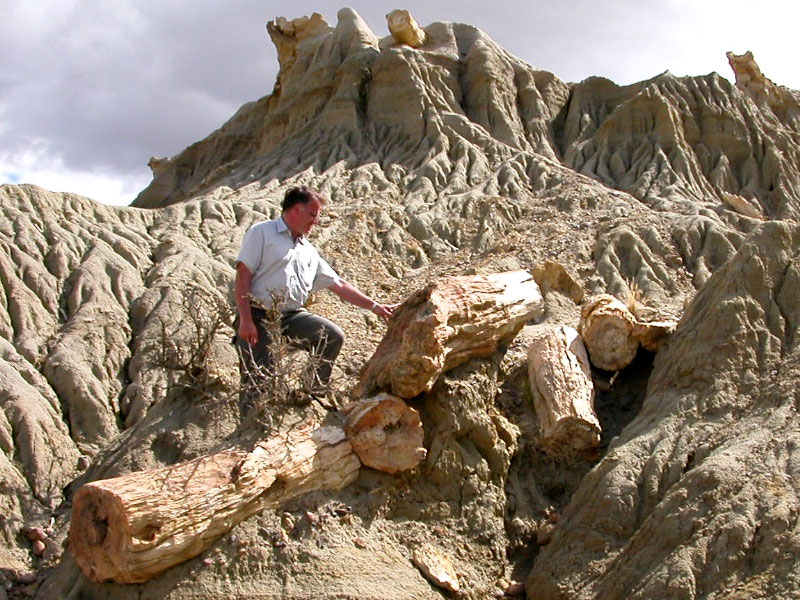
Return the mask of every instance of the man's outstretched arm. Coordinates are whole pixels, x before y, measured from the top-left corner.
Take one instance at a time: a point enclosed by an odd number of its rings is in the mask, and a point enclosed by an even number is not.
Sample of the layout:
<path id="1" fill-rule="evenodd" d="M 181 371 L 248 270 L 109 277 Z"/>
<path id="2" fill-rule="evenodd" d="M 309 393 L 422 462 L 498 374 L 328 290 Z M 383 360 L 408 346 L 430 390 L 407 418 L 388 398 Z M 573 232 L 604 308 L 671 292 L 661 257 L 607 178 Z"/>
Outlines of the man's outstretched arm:
<path id="1" fill-rule="evenodd" d="M 354 286 L 345 280 L 341 278 L 338 283 L 332 285 L 329 289 L 345 301 L 370 311 L 388 321 L 398 304 L 387 305 L 377 303 Z"/>

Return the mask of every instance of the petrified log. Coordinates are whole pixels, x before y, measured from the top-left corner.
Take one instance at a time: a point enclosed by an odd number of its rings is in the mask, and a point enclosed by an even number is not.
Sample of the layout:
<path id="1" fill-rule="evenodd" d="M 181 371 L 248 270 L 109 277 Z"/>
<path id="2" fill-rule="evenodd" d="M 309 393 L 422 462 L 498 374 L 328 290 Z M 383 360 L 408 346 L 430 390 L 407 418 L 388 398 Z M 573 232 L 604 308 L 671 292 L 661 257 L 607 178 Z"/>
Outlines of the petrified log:
<path id="1" fill-rule="evenodd" d="M 386 390 L 402 398 L 410 398 L 430 390 L 440 374 L 476 356 L 485 356 L 494 352 L 500 342 L 516 335 L 528 320 L 543 315 L 544 305 L 539 288 L 530 273 L 522 270 L 488 275 L 460 276 L 444 278 L 411 295 L 394 313 L 386 334 L 373 355 L 362 369 L 359 383 L 352 394 L 358 399 L 377 391 Z"/>
<path id="2" fill-rule="evenodd" d="M 665 321 L 638 322 L 633 333 L 643 348 L 651 352 L 657 352 L 666 341 L 675 329 L 677 324 L 675 321 L 669 320 Z"/>
<path id="3" fill-rule="evenodd" d="M 215 540 L 245 518 L 261 510 L 313 490 L 342 488 L 356 479 L 360 464 L 340 427 L 320 427 L 318 423 L 311 421 L 289 432 L 258 443 L 252 451 L 228 450 L 157 470 L 144 471 L 84 485 L 74 497 L 69 541 L 69 547 L 82 571 L 90 580 L 129 583 L 144 582 L 159 572 L 199 554 Z"/>
<path id="4" fill-rule="evenodd" d="M 422 446 L 424 434 L 418 411 L 410 407 L 399 398 L 381 392 L 376 397 L 360 400 L 350 411 L 344 428 L 353 449 L 364 465 L 379 470 L 390 473 L 407 470 L 417 465 L 426 455 L 426 449 Z"/>
<path id="5" fill-rule="evenodd" d="M 600 424 L 594 409 L 594 392 L 588 355 L 577 331 L 569 326 L 539 328 L 535 333 L 528 351 L 528 371 L 535 409 L 540 425 L 540 446 L 547 452 L 551 453 L 569 450 L 581 451 L 597 447 L 600 443 Z"/>
<path id="6" fill-rule="evenodd" d="M 579 330 L 588 351 L 591 363 L 603 370 L 618 370 L 626 367 L 633 361 L 640 345 L 650 352 L 656 352 L 664 344 L 678 324 L 674 320 L 652 321 L 641 321 L 620 301 L 611 295 L 603 294 L 590 299 L 582 308 Z"/>
<path id="7" fill-rule="evenodd" d="M 592 364 L 603 370 L 619 370 L 629 365 L 635 357 L 639 346 L 639 340 L 635 332 L 637 320 L 624 304 L 613 296 L 603 294 L 588 301 L 582 308 L 579 330 L 588 351 Z"/>

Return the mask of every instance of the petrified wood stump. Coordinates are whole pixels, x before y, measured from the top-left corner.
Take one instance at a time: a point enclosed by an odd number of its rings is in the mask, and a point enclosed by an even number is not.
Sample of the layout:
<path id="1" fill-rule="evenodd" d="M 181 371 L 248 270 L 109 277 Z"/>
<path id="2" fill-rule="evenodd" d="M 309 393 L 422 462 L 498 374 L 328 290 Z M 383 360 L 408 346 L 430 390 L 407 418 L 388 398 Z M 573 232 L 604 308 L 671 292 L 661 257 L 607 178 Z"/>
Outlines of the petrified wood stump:
<path id="1" fill-rule="evenodd" d="M 673 320 L 655 321 L 641 321 L 619 300 L 609 294 L 602 294 L 591 299 L 582 307 L 579 330 L 588 351 L 591 363 L 603 370 L 621 370 L 632 363 L 640 345 L 649 351 L 656 352 L 667 340 L 678 324 Z"/>
<path id="2" fill-rule="evenodd" d="M 344 428 L 354 451 L 365 466 L 390 473 L 411 469 L 426 457 L 426 449 L 422 446 L 424 433 L 418 412 L 400 399 L 385 393 L 381 393 L 376 396 L 359 401 L 350 411 Z"/>
<path id="3" fill-rule="evenodd" d="M 535 333 L 528 351 L 528 371 L 536 414 L 540 423 L 540 446 L 547 452 L 582 451 L 599 446 L 601 429 L 599 421 L 594 409 L 594 390 L 588 356 L 577 331 L 570 326 L 555 327 L 541 327 Z"/>
<path id="4" fill-rule="evenodd" d="M 582 307 L 579 330 L 588 351 L 592 364 L 601 369 L 608 370 L 620 370 L 629 365 L 635 357 L 639 346 L 639 340 L 635 333 L 637 322 L 635 317 L 622 302 L 610 295 L 604 294 L 591 299 Z"/>
<path id="5" fill-rule="evenodd" d="M 530 273 L 522 270 L 488 275 L 460 276 L 444 278 L 411 295 L 395 312 L 386 334 L 373 355 L 362 369 L 359 383 L 352 394 L 358 399 L 384 389 L 401 398 L 410 398 L 430 390 L 440 374 L 476 356 L 485 356 L 494 352 L 501 341 L 513 337 L 530 319 L 542 316 L 544 304 L 539 288 Z"/>
<path id="6" fill-rule="evenodd" d="M 258 443 L 252 451 L 228 450 L 157 470 L 149 470 L 84 485 L 74 497 L 69 541 L 69 547 L 82 571 L 90 580 L 129 583 L 145 582 L 159 572 L 199 554 L 215 540 L 245 518 L 261 510 L 313 490 L 341 488 L 354 481 L 361 465 L 340 427 L 322 427 L 312 421 L 289 432 Z"/>

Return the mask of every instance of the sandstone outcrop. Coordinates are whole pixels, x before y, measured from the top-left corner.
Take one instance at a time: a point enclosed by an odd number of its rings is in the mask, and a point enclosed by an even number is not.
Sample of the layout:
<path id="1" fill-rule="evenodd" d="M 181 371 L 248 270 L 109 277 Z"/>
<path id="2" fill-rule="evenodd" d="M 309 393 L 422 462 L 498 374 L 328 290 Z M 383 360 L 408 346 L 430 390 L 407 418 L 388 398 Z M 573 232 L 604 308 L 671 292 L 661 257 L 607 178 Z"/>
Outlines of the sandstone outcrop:
<path id="1" fill-rule="evenodd" d="M 527 584 L 530 596 L 538 598 L 593 597 L 698 597 L 714 590 L 721 595 L 785 595 L 793 576 L 794 560 L 774 553 L 777 548 L 790 548 L 797 531 L 796 513 L 800 499 L 793 475 L 798 465 L 792 450 L 798 442 L 795 380 L 798 375 L 798 313 L 800 229 L 793 223 L 769 223 L 760 228 L 694 298 L 665 352 L 658 355 L 642 411 L 583 482 L 560 520 L 552 541 L 539 556 Z M 576 560 L 590 568 L 575 570 L 566 561 Z"/>
<path id="2" fill-rule="evenodd" d="M 793 597 L 800 588 L 794 575 L 797 497 L 793 444 L 796 436 L 797 218 L 800 213 L 800 113 L 797 91 L 770 87 L 750 63 L 733 61 L 737 86 L 716 75 L 676 77 L 667 73 L 627 87 L 596 77 L 572 85 L 511 55 L 474 26 L 450 23 L 424 24 L 426 43 L 418 48 L 376 36 L 357 14 L 345 8 L 332 26 L 319 17 L 274 21 L 269 28 L 282 67 L 272 94 L 245 105 L 216 131 L 171 158 L 153 161 L 154 179 L 132 208 L 110 208 L 70 194 L 55 194 L 30 186 L 0 186 L 0 477 L 0 581 L 16 572 L 43 597 L 172 598 L 239 595 L 372 598 L 440 598 L 412 561 L 413 550 L 432 541 L 452 563 L 463 598 L 490 598 L 536 560 L 527 588 L 538 597 Z M 394 302 L 446 277 L 525 270 L 542 282 L 544 324 L 577 326 L 581 297 L 640 295 L 639 322 L 682 320 L 653 360 L 644 353 L 615 376 L 594 372 L 595 408 L 603 428 L 598 464 L 582 456 L 560 461 L 537 447 L 541 423 L 531 405 L 522 335 L 445 372 L 407 404 L 419 412 L 426 456 L 412 471 L 399 476 L 361 468 L 357 482 L 337 492 L 306 494 L 281 509 L 256 513 L 213 542 L 203 554 L 138 585 L 95 584 L 61 551 L 74 493 L 83 483 L 191 461 L 257 435 L 235 417 L 236 362 L 227 320 L 219 325 L 198 368 L 177 369 L 198 325 L 227 303 L 236 251 L 249 224 L 277 215 L 284 190 L 300 184 L 318 188 L 331 199 L 313 240 L 338 271 L 377 299 Z M 383 323 L 321 292 L 313 309 L 339 322 L 348 334 L 335 379 L 348 389 L 384 334 Z M 23 533 L 33 526 L 48 533 L 41 558 Z M 642 344 L 654 348 L 659 338 L 638 334 Z M 186 301 L 190 287 L 209 302 Z M 276 435 L 286 426 L 274 418 Z"/>
<path id="3" fill-rule="evenodd" d="M 419 26 L 407 10 L 396 9 L 387 14 L 386 17 L 389 30 L 392 36 L 397 43 L 405 44 L 413 48 L 420 48 L 425 42 L 425 33 Z"/>

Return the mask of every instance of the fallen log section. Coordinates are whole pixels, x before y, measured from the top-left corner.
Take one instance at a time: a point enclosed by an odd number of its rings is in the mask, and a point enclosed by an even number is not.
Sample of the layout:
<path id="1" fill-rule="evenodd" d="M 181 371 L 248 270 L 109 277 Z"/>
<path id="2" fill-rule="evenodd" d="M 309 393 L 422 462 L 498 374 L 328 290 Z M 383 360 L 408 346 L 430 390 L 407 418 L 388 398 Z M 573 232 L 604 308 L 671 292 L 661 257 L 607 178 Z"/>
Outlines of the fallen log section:
<path id="1" fill-rule="evenodd" d="M 431 390 L 440 374 L 457 366 L 476 356 L 487 356 L 496 350 L 500 342 L 515 336 L 528 321 L 543 315 L 544 303 L 538 286 L 530 273 L 522 270 L 488 275 L 458 276 L 444 278 L 411 295 L 395 312 L 386 334 L 373 355 L 363 368 L 352 396 L 359 398 L 383 390 L 402 398 L 410 398 Z"/>
<path id="2" fill-rule="evenodd" d="M 345 425 L 345 429 L 354 451 L 365 466 L 390 473 L 394 473 L 411 469 L 426 457 L 426 450 L 423 446 L 424 432 L 418 411 L 408 406 L 400 399 L 385 393 L 381 393 L 374 397 L 362 400 L 351 408 Z"/>
<path id="3" fill-rule="evenodd" d="M 100 582 L 111 580 L 121 583 L 137 583 L 146 581 L 156 574 L 197 555 L 237 523 L 261 510 L 314 490 L 343 488 L 356 479 L 361 465 L 340 427 L 320 427 L 318 423 L 311 421 L 298 428 L 258 443 L 252 451 L 228 450 L 164 468 L 133 473 L 121 477 L 89 483 L 80 488 L 74 499 L 69 539 L 69 547 L 82 571 L 91 580 Z"/>
<path id="4" fill-rule="evenodd" d="M 591 299 L 582 307 L 579 330 L 589 354 L 591 363 L 601 369 L 612 371 L 623 369 L 633 362 L 640 345 L 649 351 L 656 352 L 666 341 L 677 325 L 674 321 L 642 321 L 632 314 L 626 305 L 616 298 L 607 294 L 602 294 Z"/>
<path id="5" fill-rule="evenodd" d="M 535 409 L 540 425 L 539 445 L 546 452 L 553 454 L 585 451 L 599 446 L 601 439 L 600 423 L 594 409 L 594 389 L 588 355 L 577 331 L 570 326 L 542 327 L 537 330 L 528 349 L 528 371 Z"/>

